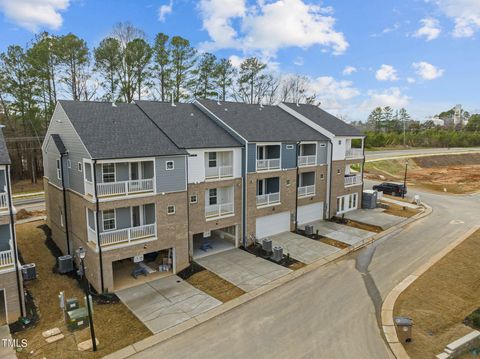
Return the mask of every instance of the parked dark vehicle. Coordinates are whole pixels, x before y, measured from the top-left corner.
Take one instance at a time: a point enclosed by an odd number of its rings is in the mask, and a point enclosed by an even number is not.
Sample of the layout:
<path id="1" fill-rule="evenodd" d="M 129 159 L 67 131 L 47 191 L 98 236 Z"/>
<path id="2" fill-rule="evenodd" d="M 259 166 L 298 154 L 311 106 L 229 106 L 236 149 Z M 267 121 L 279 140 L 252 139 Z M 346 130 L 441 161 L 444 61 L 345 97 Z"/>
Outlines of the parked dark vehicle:
<path id="1" fill-rule="evenodd" d="M 373 190 L 381 191 L 385 194 L 387 194 L 400 197 L 401 196 L 406 194 L 407 192 L 407 188 L 403 184 L 399 184 L 393 183 L 385 182 L 378 185 L 373 185 Z"/>

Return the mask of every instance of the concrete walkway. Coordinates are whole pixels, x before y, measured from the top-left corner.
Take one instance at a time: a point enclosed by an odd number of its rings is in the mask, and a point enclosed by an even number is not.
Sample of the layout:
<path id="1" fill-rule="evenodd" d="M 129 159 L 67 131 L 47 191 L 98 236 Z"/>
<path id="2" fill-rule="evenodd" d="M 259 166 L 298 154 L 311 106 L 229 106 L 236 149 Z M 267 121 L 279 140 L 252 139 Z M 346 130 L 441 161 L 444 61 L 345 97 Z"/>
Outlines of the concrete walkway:
<path id="1" fill-rule="evenodd" d="M 223 303 L 192 286 L 177 276 L 173 275 L 168 277 L 159 279 L 115 292 L 121 300 L 153 333 L 157 333 L 163 330 L 183 322 L 222 304 Z"/>
<path id="2" fill-rule="evenodd" d="M 8 325 L 2 325 L 4 326 L 0 326 L 0 358 L 5 359 L 16 359 L 17 357 L 14 348 L 7 346 L 7 343 L 3 343 L 3 339 L 11 340 L 12 338 L 9 329 Z"/>
<path id="3" fill-rule="evenodd" d="M 251 291 L 267 284 L 274 280 L 291 272 L 289 269 L 248 253 L 237 248 L 205 257 L 196 260 L 200 265 L 247 292 Z"/>
<path id="4" fill-rule="evenodd" d="M 310 239 L 300 235 L 290 232 L 286 232 L 277 235 L 271 236 L 272 241 L 274 246 L 281 246 L 283 249 L 285 254 L 289 253 L 291 257 L 306 264 L 310 264 L 340 250 L 340 249 L 318 241 Z"/>
<path id="5" fill-rule="evenodd" d="M 404 220 L 404 218 L 384 213 L 384 209 L 380 208 L 374 209 L 358 209 L 354 211 L 345 213 L 345 218 L 349 219 L 370 225 L 380 226 L 384 230 L 398 224 Z"/>
<path id="6" fill-rule="evenodd" d="M 354 245 L 361 241 L 371 237 L 375 235 L 376 233 L 340 224 L 334 222 L 324 221 L 319 221 L 311 223 L 314 228 L 314 234 L 318 229 L 319 235 L 332 239 L 339 241 L 348 245 Z"/>

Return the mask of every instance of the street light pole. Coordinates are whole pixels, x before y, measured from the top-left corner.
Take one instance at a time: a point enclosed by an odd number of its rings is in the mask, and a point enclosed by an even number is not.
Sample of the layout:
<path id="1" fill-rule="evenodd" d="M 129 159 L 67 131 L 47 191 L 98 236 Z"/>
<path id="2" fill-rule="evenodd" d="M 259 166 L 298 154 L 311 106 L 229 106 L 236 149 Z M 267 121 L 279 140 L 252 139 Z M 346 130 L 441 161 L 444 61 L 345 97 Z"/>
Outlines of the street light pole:
<path id="1" fill-rule="evenodd" d="M 405 161 L 405 165 L 404 182 L 404 188 L 402 192 L 402 198 L 406 197 L 405 196 L 406 187 L 407 175 L 408 164 L 408 160 Z"/>
<path id="2" fill-rule="evenodd" d="M 84 277 L 84 288 L 87 304 L 87 309 L 89 318 L 89 322 L 92 344 L 92 346 L 94 353 L 97 349 L 94 328 L 92 312 L 90 303 L 90 299 L 88 286 L 88 282 L 86 276 L 84 261 L 85 255 L 86 255 L 86 251 L 83 247 L 79 247 L 77 251 L 77 253 L 80 259 L 81 263 L 82 270 L 82 274 Z"/>

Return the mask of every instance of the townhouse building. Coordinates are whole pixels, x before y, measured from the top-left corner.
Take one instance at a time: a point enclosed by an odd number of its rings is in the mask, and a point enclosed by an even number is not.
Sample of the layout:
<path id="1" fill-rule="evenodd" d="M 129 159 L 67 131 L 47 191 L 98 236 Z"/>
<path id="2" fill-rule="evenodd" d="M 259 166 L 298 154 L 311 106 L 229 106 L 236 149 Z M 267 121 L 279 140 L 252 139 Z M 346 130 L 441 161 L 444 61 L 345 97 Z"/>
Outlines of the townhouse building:
<path id="1" fill-rule="evenodd" d="M 16 211 L 13 205 L 11 192 L 10 171 L 11 162 L 5 142 L 3 133 L 0 129 L 0 326 L 9 323 L 17 321 L 19 317 L 24 316 L 25 311 L 24 304 L 23 285 L 21 273 L 21 266 L 18 259 L 15 226 L 15 217 Z"/>
<path id="2" fill-rule="evenodd" d="M 364 144 L 365 136 L 359 130 L 316 106 L 305 104 L 281 103 L 279 107 L 307 125 L 326 136 L 330 140 L 332 149 L 330 163 L 331 161 L 331 172 L 328 198 L 331 204 L 328 210 L 328 218 L 348 212 L 361 207 L 363 188 Z"/>
<path id="3" fill-rule="evenodd" d="M 243 159 L 244 187 L 243 203 L 244 209 L 244 245 L 254 237 L 260 239 L 282 232 L 295 230 L 295 226 L 325 218 L 326 210 L 329 148 L 327 137 L 300 121 L 277 106 L 262 106 L 231 102 L 218 102 L 206 100 L 198 100 L 194 103 L 227 131 L 237 138 L 244 146 L 245 155 Z"/>

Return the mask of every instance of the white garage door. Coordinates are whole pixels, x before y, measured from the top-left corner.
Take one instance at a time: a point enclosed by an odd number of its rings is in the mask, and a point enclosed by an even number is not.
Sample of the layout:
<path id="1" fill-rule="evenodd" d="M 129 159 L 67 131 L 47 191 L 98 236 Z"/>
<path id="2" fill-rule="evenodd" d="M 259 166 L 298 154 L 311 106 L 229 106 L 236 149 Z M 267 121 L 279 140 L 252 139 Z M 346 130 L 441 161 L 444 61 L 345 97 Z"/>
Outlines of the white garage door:
<path id="1" fill-rule="evenodd" d="M 256 218 L 256 237 L 259 239 L 267 237 L 276 234 L 290 231 L 290 212 L 288 211 L 272 215 Z"/>
<path id="2" fill-rule="evenodd" d="M 315 203 L 298 207 L 298 211 L 297 216 L 298 224 L 301 225 L 323 219 L 323 214 L 324 206 L 323 202 Z"/>

